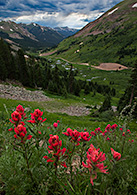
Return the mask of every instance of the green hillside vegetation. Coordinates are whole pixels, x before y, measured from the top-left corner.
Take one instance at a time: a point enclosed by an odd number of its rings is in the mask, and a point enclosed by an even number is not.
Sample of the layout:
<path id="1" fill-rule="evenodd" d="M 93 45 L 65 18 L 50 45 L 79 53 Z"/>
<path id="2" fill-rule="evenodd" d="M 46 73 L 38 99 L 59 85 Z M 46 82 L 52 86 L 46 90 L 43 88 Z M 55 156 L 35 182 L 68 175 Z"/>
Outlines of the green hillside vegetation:
<path id="1" fill-rule="evenodd" d="M 130 0 L 125 0 L 111 9 L 98 19 L 90 23 L 82 29 L 75 35 L 64 40 L 58 45 L 56 55 L 64 58 L 71 61 L 80 62 L 86 62 L 92 65 L 98 65 L 105 62 L 113 62 L 128 66 L 133 66 L 137 59 L 137 39 L 136 35 L 137 31 L 137 23 L 136 25 L 137 15 L 136 8 L 132 8 L 132 5 L 137 2 L 135 0 L 129 1 Z M 115 8 L 119 8 L 112 14 L 108 15 L 108 13 L 115 9 Z M 95 32 L 98 34 L 94 35 L 94 33 Z"/>
<path id="2" fill-rule="evenodd" d="M 113 62 L 128 66 L 133 66 L 137 59 L 137 40 L 136 35 L 137 31 L 136 26 L 127 26 L 129 27 L 119 30 L 118 28 L 109 33 L 102 34 L 98 35 L 91 35 L 87 37 L 83 40 L 82 37 L 74 38 L 68 38 L 63 41 L 59 44 L 58 49 L 57 55 L 58 55 L 66 59 L 77 62 L 86 62 L 92 65 L 99 65 L 100 63 L 107 62 Z M 82 46 L 80 43 L 83 42 Z M 79 50 L 79 52 L 75 51 Z"/>

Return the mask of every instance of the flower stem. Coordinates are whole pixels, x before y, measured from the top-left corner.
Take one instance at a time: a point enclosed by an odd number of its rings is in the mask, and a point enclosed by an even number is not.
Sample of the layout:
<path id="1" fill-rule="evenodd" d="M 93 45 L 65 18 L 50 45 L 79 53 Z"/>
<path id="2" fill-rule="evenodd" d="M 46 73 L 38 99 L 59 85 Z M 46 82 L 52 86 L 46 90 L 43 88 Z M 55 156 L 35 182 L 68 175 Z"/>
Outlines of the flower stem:
<path id="1" fill-rule="evenodd" d="M 27 168 L 27 172 L 30 177 L 32 181 L 33 183 L 34 181 L 31 170 L 30 171 L 29 161 L 27 153 L 27 150 L 25 144 L 24 145 L 24 157 L 26 162 Z"/>

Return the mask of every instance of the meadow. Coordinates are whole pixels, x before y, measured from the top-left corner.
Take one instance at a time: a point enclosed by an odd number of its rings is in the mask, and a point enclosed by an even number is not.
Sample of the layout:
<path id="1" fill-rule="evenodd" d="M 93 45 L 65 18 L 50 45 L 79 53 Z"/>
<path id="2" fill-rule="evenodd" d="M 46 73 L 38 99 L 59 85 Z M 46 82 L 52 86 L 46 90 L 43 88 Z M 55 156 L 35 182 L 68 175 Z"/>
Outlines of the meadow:
<path id="1" fill-rule="evenodd" d="M 60 121 L 60 115 L 52 115 L 52 119 L 57 116 L 50 124 L 48 120 L 49 115 L 46 114 L 46 119 L 43 110 L 37 109 L 28 112 L 28 108 L 22 107 L 20 104 L 9 112 L 7 107 L 4 105 L 7 116 L 5 119 L 5 115 L 1 115 L 0 128 L 1 126 L 0 137 L 1 149 L 0 168 L 1 178 L 0 182 L 1 186 L 1 194 L 66 194 L 89 194 L 135 194 L 137 189 L 136 182 L 136 155 L 137 137 L 136 132 L 128 128 L 127 119 L 124 124 L 108 124 L 104 127 L 96 127 L 95 129 L 80 127 L 81 122 L 78 129 L 71 127 L 75 124 L 71 124 L 72 118 L 68 127 Z M 10 101 L 13 106 L 18 103 Z M 37 104 L 29 104 L 34 108 Z"/>
<path id="2" fill-rule="evenodd" d="M 0 142 L 1 146 L 0 171 L 0 190 L 1 194 L 19 194 L 23 195 L 28 194 L 79 194 L 83 195 L 98 194 L 137 194 L 136 177 L 136 155 L 137 137 L 136 133 L 137 129 L 136 120 L 132 118 L 131 111 L 127 116 L 119 115 L 116 111 L 111 117 L 109 112 L 96 117 L 90 114 L 98 109 L 96 107 L 101 106 L 104 100 L 105 96 L 99 93 L 90 92 L 87 96 L 82 89 L 80 96 L 75 96 L 69 93 L 67 98 L 50 93 L 45 90 L 45 95 L 51 98 L 51 101 L 43 102 L 32 102 L 17 100 L 6 99 L 0 98 Z M 76 64 L 73 64 L 73 68 L 77 69 L 77 73 L 76 78 L 86 80 L 90 79 L 94 82 L 101 84 L 113 86 L 116 90 L 116 94 L 111 101 L 111 105 L 116 106 L 119 100 L 121 94 L 123 94 L 130 78 L 131 70 L 115 71 L 103 71 Z M 73 116 L 59 111 L 62 109 L 68 109 L 70 106 L 75 107 L 89 108 L 89 115 Z M 66 68 L 70 68 L 70 64 L 64 64 L 63 60 L 58 61 L 60 69 Z M 35 90 L 28 87 L 28 90 Z"/>

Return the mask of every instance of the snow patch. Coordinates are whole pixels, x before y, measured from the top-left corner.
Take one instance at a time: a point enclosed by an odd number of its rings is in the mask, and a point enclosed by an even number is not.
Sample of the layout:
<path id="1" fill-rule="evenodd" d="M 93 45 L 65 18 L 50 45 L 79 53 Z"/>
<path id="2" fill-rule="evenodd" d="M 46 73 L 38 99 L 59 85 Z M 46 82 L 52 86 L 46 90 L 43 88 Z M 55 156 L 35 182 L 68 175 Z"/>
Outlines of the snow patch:
<path id="1" fill-rule="evenodd" d="M 119 9 L 117 8 L 115 8 L 115 9 L 108 13 L 108 15 L 110 15 L 116 11 L 117 10 Z"/>
<path id="2" fill-rule="evenodd" d="M 131 7 L 133 8 L 137 7 L 137 3 L 136 3 Z"/>
<path id="3" fill-rule="evenodd" d="M 44 32 L 44 28 L 42 26 L 41 28 L 42 32 Z"/>

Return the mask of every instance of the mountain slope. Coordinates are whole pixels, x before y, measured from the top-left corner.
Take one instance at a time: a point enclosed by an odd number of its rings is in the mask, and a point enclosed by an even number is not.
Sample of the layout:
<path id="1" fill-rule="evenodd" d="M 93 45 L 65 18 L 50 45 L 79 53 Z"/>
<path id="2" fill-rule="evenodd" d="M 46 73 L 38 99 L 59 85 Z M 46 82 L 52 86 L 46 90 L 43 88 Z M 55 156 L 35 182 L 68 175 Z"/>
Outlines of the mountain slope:
<path id="1" fill-rule="evenodd" d="M 55 46 L 56 45 L 62 40 L 63 40 L 63 36 L 53 29 L 47 27 L 43 27 L 34 23 L 29 24 L 31 25 L 21 24 L 16 24 L 15 22 L 9 21 L 1 21 L 0 24 L 0 37 L 4 38 L 5 40 L 11 44 L 14 49 L 19 49 L 17 48 L 23 47 L 24 49 L 28 49 L 33 48 L 37 49 Z"/>
<path id="2" fill-rule="evenodd" d="M 99 18 L 95 21 L 91 22 L 73 36 L 66 39 L 60 43 L 57 49 L 58 50 L 57 55 L 65 58 L 71 61 L 87 62 L 91 64 L 97 65 L 104 62 L 112 62 L 119 63 L 124 65 L 131 66 L 136 62 L 137 58 L 137 35 L 136 37 L 137 31 L 137 5 L 136 0 L 124 0 L 109 10 Z"/>
<path id="3" fill-rule="evenodd" d="M 49 27 L 45 27 L 37 24 L 36 23 L 32 23 L 28 25 L 24 24 L 20 24 L 21 28 L 22 27 L 35 36 L 38 41 L 50 47 L 57 45 L 59 42 L 63 40 L 63 36 L 55 30 Z"/>
<path id="4" fill-rule="evenodd" d="M 36 44 L 38 43 L 38 41 L 35 37 L 35 36 L 30 33 L 26 30 L 17 24 L 13 22 L 9 21 L 5 22 L 7 21 L 1 21 L 0 24 L 0 37 L 4 38 L 9 44 L 11 44 L 14 49 L 17 49 L 26 45 L 26 46 L 30 46 L 31 47 Z"/>

